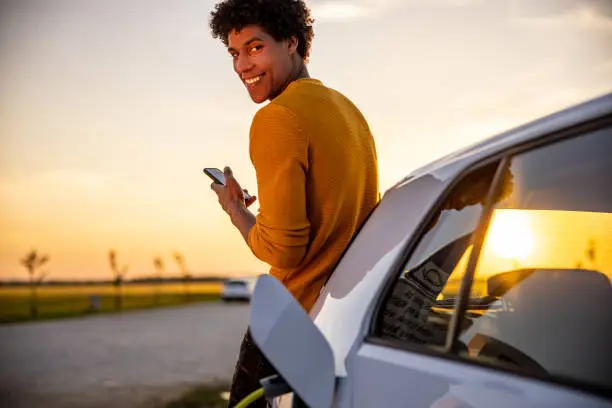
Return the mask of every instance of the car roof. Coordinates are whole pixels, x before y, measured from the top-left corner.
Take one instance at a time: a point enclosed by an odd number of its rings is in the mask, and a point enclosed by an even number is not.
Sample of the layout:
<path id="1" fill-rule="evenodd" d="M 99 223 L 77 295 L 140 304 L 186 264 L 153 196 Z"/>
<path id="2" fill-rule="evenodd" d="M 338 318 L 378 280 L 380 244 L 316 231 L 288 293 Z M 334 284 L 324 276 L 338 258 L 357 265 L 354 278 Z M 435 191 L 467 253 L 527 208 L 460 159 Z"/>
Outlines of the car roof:
<path id="1" fill-rule="evenodd" d="M 398 187 L 406 181 L 428 174 L 442 172 L 447 175 L 456 175 L 467 167 L 485 158 L 509 148 L 566 128 L 597 119 L 612 113 L 612 92 L 602 96 L 552 114 L 463 148 L 432 162 L 413 171 L 394 187 Z"/>

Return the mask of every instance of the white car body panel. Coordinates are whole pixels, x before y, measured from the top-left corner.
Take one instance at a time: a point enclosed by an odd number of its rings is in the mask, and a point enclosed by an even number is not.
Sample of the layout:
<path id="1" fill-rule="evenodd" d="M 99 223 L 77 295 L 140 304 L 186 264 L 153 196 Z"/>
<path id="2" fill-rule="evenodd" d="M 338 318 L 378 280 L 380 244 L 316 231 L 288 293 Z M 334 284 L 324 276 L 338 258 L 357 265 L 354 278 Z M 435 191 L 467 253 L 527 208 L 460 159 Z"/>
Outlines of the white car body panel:
<path id="1" fill-rule="evenodd" d="M 471 365 L 454 362 L 446 359 L 364 343 L 351 367 L 353 384 L 351 388 L 353 392 L 351 407 L 360 408 L 402 406 L 417 408 L 446 408 L 450 407 L 463 408 L 541 408 L 545 407 L 582 408 L 604 408 L 612 406 L 610 402 L 591 395 L 548 383 Z M 376 381 L 377 377 L 385 381 Z"/>
<path id="2" fill-rule="evenodd" d="M 409 238 L 418 227 L 424 215 L 428 212 L 448 184 L 430 176 L 424 176 L 403 187 L 389 191 L 351 246 L 325 287 L 310 314 L 318 327 L 332 345 L 336 362 L 336 374 L 342 376 L 346 374 L 345 360 L 354 343 L 362 337 L 362 328 L 364 317 L 372 308 L 372 304 L 378 298 L 377 294 L 382 288 L 387 276 Z M 408 199 L 414 204 L 414 211 L 407 211 L 403 215 L 401 204 Z"/>

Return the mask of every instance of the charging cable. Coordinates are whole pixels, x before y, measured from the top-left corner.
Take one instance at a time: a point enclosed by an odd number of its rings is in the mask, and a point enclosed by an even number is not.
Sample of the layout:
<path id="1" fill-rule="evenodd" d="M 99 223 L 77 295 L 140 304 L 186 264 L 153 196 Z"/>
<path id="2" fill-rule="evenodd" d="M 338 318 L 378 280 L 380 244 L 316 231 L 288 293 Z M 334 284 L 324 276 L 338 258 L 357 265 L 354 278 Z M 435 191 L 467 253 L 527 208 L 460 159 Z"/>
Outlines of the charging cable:
<path id="1" fill-rule="evenodd" d="M 264 388 L 262 387 L 247 396 L 236 405 L 235 404 L 235 408 L 245 408 L 255 401 L 264 396 Z"/>
<path id="2" fill-rule="evenodd" d="M 273 399 L 282 395 L 292 392 L 292 390 L 288 383 L 279 375 L 273 375 L 259 380 L 262 387 L 250 394 L 238 403 L 234 408 L 246 408 L 255 401 L 265 396 L 266 398 Z M 294 398 L 294 407 L 299 406 L 306 406 L 304 405 L 295 405 L 297 401 L 301 401 L 297 395 Z"/>

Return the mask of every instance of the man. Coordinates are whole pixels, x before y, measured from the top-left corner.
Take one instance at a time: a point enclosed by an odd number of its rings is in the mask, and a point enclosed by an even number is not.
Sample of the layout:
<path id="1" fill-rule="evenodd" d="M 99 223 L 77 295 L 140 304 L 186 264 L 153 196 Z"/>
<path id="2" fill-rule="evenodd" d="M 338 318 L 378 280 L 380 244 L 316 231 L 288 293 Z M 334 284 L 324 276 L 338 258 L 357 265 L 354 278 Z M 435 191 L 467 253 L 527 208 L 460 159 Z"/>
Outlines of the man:
<path id="1" fill-rule="evenodd" d="M 312 307 L 323 285 L 355 233 L 379 200 L 377 160 L 374 141 L 366 121 L 357 108 L 343 95 L 310 78 L 306 65 L 313 33 L 310 12 L 302 0 L 226 0 L 216 5 L 210 24 L 213 36 L 223 41 L 233 59 L 233 67 L 255 103 L 270 102 L 256 113 L 250 129 L 250 156 L 256 171 L 260 208 L 257 217 L 246 208 L 255 200 L 245 203 L 242 189 L 229 168 L 225 168 L 226 186 L 212 184 L 221 205 L 252 251 L 259 259 L 271 265 L 270 274 L 280 280 L 307 311 Z M 230 399 L 230 407 L 259 387 L 259 379 L 272 372 L 265 359 L 257 351 L 247 334 L 243 342 L 233 382 Z"/>

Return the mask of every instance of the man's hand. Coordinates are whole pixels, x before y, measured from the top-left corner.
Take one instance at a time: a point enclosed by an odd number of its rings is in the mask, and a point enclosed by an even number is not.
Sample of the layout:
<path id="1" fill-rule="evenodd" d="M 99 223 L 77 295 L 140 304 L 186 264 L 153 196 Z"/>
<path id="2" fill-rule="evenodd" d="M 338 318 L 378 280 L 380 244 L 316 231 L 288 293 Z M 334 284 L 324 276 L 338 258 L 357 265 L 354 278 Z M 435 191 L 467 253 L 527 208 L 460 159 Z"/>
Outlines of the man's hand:
<path id="1" fill-rule="evenodd" d="M 252 196 L 248 201 L 245 201 L 244 193 L 240 185 L 234 177 L 231 168 L 225 166 L 224 173 L 227 184 L 223 185 L 212 183 L 210 188 L 215 191 L 218 197 L 218 200 L 222 208 L 228 215 L 237 214 L 248 207 L 256 201 L 256 197 Z"/>
<path id="2" fill-rule="evenodd" d="M 246 242 L 248 243 L 248 236 L 251 229 L 256 222 L 255 216 L 246 208 L 256 201 L 256 197 L 252 196 L 249 200 L 245 202 L 244 193 L 241 187 L 234 177 L 232 171 L 229 167 L 224 167 L 224 175 L 226 180 L 226 184 L 222 185 L 214 183 L 211 184 L 211 188 L 216 192 L 220 204 L 222 208 L 230 217 L 233 224 L 241 233 Z"/>

